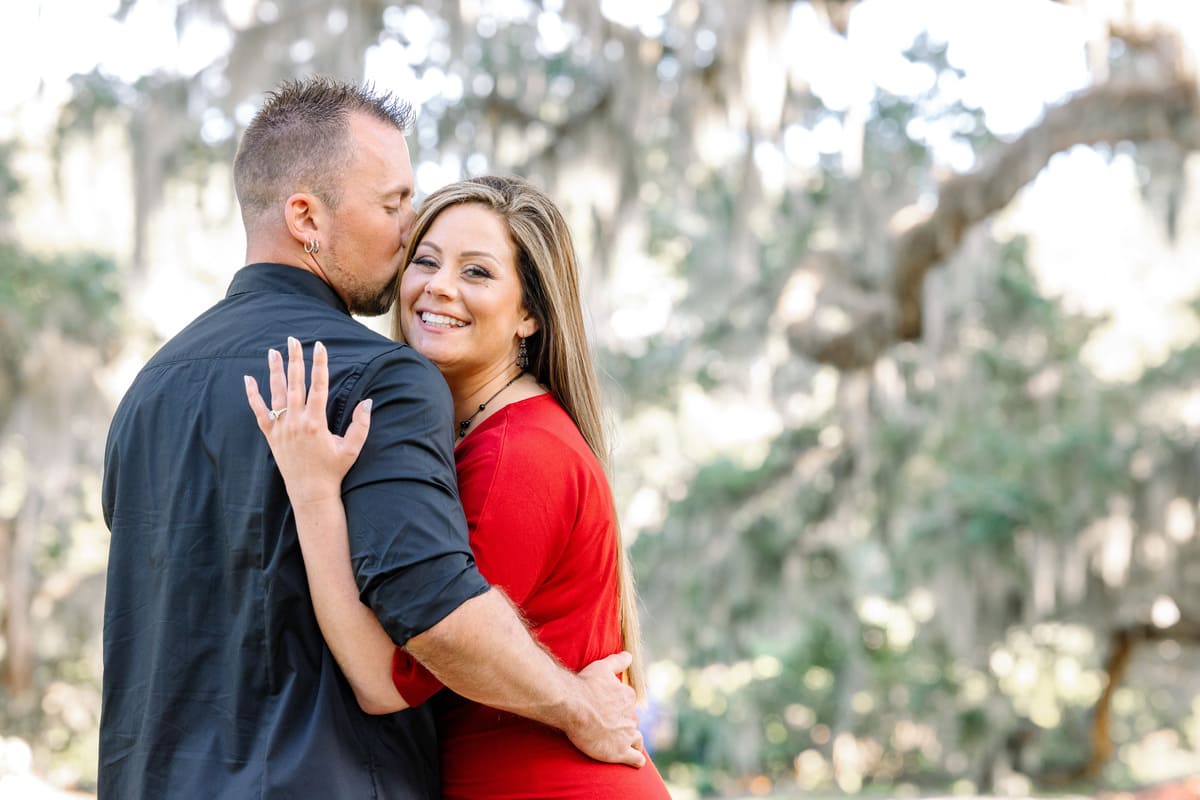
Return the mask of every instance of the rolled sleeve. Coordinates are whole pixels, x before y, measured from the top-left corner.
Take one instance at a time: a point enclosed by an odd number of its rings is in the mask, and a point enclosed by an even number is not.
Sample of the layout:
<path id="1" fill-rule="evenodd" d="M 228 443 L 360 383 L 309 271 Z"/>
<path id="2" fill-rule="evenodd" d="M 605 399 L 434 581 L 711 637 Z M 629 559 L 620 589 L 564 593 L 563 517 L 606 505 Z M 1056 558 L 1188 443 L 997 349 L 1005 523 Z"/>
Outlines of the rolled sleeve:
<path id="1" fill-rule="evenodd" d="M 467 600 L 488 590 L 488 584 L 478 572 L 469 544 L 466 522 L 458 496 L 453 453 L 453 407 L 447 386 L 435 367 L 409 347 L 398 348 L 368 364 L 360 380 L 346 390 L 338 429 L 344 430 L 358 401 L 372 399 L 371 428 L 364 449 L 342 484 L 350 538 L 350 553 L 362 601 L 374 610 L 384 628 L 398 646 L 433 626 Z"/>

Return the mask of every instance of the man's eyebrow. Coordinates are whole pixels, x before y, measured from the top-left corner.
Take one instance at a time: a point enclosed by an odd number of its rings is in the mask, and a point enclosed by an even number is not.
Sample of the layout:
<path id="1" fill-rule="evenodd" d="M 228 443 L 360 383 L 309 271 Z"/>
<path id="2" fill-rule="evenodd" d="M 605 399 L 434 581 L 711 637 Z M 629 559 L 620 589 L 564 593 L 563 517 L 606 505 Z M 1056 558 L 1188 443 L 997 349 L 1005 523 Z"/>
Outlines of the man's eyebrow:
<path id="1" fill-rule="evenodd" d="M 386 198 L 397 196 L 403 199 L 403 198 L 412 195 L 413 191 L 412 187 L 407 186 L 403 186 L 390 189 L 383 192 L 379 197 Z"/>

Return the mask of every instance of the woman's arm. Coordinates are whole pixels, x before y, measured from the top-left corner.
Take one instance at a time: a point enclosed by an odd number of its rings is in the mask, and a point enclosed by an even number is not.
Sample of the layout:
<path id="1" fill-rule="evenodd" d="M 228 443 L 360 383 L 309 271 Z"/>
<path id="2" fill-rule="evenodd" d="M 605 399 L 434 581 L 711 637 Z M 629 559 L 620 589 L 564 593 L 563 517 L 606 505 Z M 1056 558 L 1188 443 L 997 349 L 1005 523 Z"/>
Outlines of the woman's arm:
<path id="1" fill-rule="evenodd" d="M 299 342 L 290 338 L 286 379 L 280 354 L 270 353 L 272 411 L 267 409 L 252 378 L 246 377 L 247 397 L 278 464 L 294 508 L 315 608 L 322 631 L 364 709 L 374 713 L 408 706 L 391 681 L 391 656 L 378 657 L 387 634 L 372 620 L 378 631 L 364 634 L 358 627 L 372 611 L 359 602 L 350 564 L 345 510 L 341 498 L 341 482 L 363 447 L 369 426 L 370 399 L 359 404 L 344 438 L 329 432 L 325 412 L 328 384 L 327 354 L 320 342 L 314 347 L 312 386 L 305 399 L 305 367 Z M 645 763 L 635 709 L 635 693 L 616 676 L 628 667 L 630 656 L 624 652 L 592 663 L 576 674 L 566 670 L 535 642 L 501 591 L 489 590 L 464 602 L 427 630 L 412 637 L 405 646 L 445 684 L 469 699 L 540 721 L 564 731 L 580 750 L 595 759 L 639 767 Z"/>
<path id="2" fill-rule="evenodd" d="M 390 667 L 396 647 L 371 609 L 361 602 L 351 566 L 344 508 L 339 497 L 300 505 L 292 503 L 314 609 L 322 635 L 350 684 L 362 710 L 370 714 L 384 714 L 407 708 L 408 704 L 392 682 Z"/>
<path id="3" fill-rule="evenodd" d="M 247 398 L 284 479 L 292 505 L 314 609 L 322 635 L 349 682 L 363 711 L 373 714 L 389 713 L 409 707 L 392 682 L 390 670 L 395 646 L 371 609 L 361 602 L 351 564 L 345 511 L 341 498 L 341 481 L 361 450 L 370 426 L 370 399 L 359 404 L 344 438 L 329 432 L 325 412 L 328 389 L 327 351 L 319 341 L 314 347 L 312 385 L 305 399 L 304 361 L 299 341 L 289 337 L 288 377 L 285 381 L 281 355 L 272 349 L 269 355 L 273 409 L 287 408 L 282 418 L 274 419 L 260 395 L 255 379 L 245 376 Z"/>

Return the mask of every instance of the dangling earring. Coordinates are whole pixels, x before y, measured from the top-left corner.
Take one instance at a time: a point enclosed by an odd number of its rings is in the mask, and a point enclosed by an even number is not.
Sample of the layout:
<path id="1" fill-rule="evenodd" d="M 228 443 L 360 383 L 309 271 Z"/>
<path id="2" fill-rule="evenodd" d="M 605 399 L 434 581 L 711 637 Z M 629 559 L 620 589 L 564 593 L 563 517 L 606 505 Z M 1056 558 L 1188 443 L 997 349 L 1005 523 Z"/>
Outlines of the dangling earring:
<path id="1" fill-rule="evenodd" d="M 520 341 L 519 349 L 516 361 L 516 366 L 522 370 L 526 369 L 529 365 L 528 353 L 525 339 L 523 336 Z"/>
<path id="2" fill-rule="evenodd" d="M 311 238 L 310 237 L 304 247 L 306 253 L 315 255 L 319 250 L 319 241 Z"/>

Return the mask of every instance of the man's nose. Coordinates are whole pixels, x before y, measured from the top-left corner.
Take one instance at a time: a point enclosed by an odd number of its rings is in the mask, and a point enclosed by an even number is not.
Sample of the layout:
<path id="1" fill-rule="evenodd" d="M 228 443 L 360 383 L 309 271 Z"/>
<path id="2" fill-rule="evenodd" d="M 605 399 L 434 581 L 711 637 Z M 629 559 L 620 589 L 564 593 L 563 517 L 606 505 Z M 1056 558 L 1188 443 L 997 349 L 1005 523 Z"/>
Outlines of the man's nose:
<path id="1" fill-rule="evenodd" d="M 404 208 L 400 214 L 400 238 L 402 249 L 406 249 L 410 241 L 416 215 L 415 207 L 410 204 Z"/>

